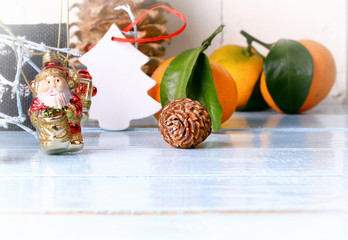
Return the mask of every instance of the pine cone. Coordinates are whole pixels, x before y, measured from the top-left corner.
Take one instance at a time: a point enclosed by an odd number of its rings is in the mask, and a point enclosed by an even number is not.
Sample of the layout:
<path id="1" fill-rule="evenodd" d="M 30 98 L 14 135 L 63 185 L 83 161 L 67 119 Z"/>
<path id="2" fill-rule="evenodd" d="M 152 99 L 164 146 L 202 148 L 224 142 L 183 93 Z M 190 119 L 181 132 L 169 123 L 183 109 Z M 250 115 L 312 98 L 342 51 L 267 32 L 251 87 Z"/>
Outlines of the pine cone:
<path id="1" fill-rule="evenodd" d="M 115 7 L 128 4 L 131 8 L 136 19 L 138 17 L 150 8 L 160 5 L 164 5 L 170 7 L 169 4 L 161 2 L 157 2 L 157 0 L 84 0 L 83 2 L 74 4 L 70 9 L 78 8 L 79 10 L 77 14 L 79 21 L 71 24 L 71 27 L 76 26 L 77 30 L 72 35 L 72 42 L 71 47 L 76 49 L 79 53 L 83 54 L 87 51 L 87 47 L 98 42 L 104 35 L 113 23 L 114 23 L 122 30 L 131 23 L 129 15 L 124 10 L 114 10 Z M 166 21 L 163 14 L 164 10 L 162 9 L 157 9 L 152 11 L 147 15 L 137 24 L 138 30 L 137 38 L 149 38 L 167 35 L 167 30 L 164 25 Z M 150 57 L 150 61 L 144 66 L 143 70 L 147 75 L 151 76 L 152 72 L 158 67 L 159 63 L 158 58 L 163 56 L 165 52 L 165 48 L 162 46 L 163 42 L 170 43 L 169 39 L 166 40 L 139 44 L 139 51 Z M 156 59 L 152 61 L 154 57 Z M 130 36 L 125 37 L 130 38 Z"/>
<path id="2" fill-rule="evenodd" d="M 159 117 L 158 124 L 159 131 L 166 142 L 167 142 L 174 147 L 185 148 L 190 148 L 197 145 L 201 143 L 210 135 L 211 131 L 211 119 L 206 108 L 197 101 L 192 100 L 188 98 L 182 99 L 177 99 L 171 102 L 164 107 Z"/>

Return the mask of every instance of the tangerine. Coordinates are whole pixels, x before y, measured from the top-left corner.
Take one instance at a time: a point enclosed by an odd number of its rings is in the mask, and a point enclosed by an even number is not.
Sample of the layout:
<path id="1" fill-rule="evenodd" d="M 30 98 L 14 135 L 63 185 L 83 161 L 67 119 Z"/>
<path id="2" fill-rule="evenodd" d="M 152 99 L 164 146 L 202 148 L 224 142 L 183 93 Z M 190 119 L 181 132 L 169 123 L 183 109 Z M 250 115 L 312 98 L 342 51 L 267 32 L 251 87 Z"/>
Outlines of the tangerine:
<path id="1" fill-rule="evenodd" d="M 301 107 L 298 111 L 298 113 L 308 110 L 314 107 L 328 95 L 335 81 L 336 77 L 336 71 L 335 62 L 333 57 L 329 50 L 322 44 L 312 40 L 299 40 L 298 42 L 302 44 L 309 52 L 312 58 L 313 62 L 313 75 L 310 88 L 307 97 L 305 101 Z M 261 76 L 260 89 L 265 101 L 267 102 L 269 106 L 279 112 L 283 112 L 276 104 L 269 92 L 267 86 L 264 71 Z"/>
<path id="2" fill-rule="evenodd" d="M 210 62 L 210 66 L 212 71 L 213 78 L 217 94 L 223 112 L 221 122 L 222 123 L 229 119 L 236 109 L 238 96 L 236 83 L 235 82 L 230 74 L 220 63 Z M 160 85 L 165 71 L 170 63 L 174 58 L 174 57 L 163 62 L 153 73 L 151 77 L 153 79 L 156 81 L 156 85 L 149 90 L 148 93 L 150 96 L 158 102 L 160 102 Z M 159 111 L 154 115 L 157 120 L 161 111 Z"/>
<path id="3" fill-rule="evenodd" d="M 263 63 L 263 57 L 252 48 L 248 51 L 246 47 L 239 46 L 235 45 L 226 45 L 219 48 L 212 53 L 209 58 L 210 61 L 219 63 L 228 70 L 235 82 L 237 87 L 238 93 L 238 98 L 237 109 L 241 109 L 246 106 L 252 94 L 254 87 L 257 82 L 260 75 L 262 71 Z"/>

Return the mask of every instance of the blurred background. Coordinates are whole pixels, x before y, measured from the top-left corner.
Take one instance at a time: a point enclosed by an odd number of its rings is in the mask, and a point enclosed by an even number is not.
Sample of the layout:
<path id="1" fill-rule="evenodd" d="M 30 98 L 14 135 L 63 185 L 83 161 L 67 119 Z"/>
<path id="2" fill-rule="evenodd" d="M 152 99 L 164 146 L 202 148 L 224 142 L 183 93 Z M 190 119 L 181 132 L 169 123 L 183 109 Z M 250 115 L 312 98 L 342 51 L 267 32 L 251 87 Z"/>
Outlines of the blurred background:
<path id="1" fill-rule="evenodd" d="M 239 33 L 242 29 L 265 42 L 272 43 L 282 38 L 293 39 L 313 39 L 325 45 L 332 53 L 335 59 L 337 68 L 337 80 L 327 100 L 339 103 L 347 102 L 347 58 L 348 54 L 347 41 L 347 19 L 348 5 L 346 0 L 337 0 L 333 1 L 321 0 L 248 0 L 244 1 L 234 0 L 219 0 L 215 1 L 207 0 L 121 0 L 117 1 L 95 0 L 69 0 L 69 7 L 77 3 L 81 3 L 80 8 L 76 7 L 70 10 L 70 23 L 80 23 L 80 27 L 95 23 L 92 14 L 97 14 L 99 18 L 111 16 L 113 9 L 108 5 L 109 13 L 105 14 L 101 10 L 106 4 L 123 3 L 131 2 L 140 12 L 148 7 L 164 3 L 183 13 L 187 20 L 187 28 L 182 34 L 172 39 L 170 43 L 164 42 L 157 46 L 142 47 L 156 60 L 165 59 L 172 57 L 189 48 L 196 47 L 221 24 L 225 24 L 224 32 L 214 39 L 212 46 L 205 51 L 208 55 L 220 46 L 228 44 L 246 45 L 245 38 Z M 60 18 L 60 1 L 30 0 L 32 1 L 19 0 L 3 1 L 0 10 L 0 19 L 6 24 L 17 24 L 58 23 Z M 163 11 L 159 16 L 154 16 L 154 20 L 165 28 L 150 28 L 153 26 L 144 26 L 145 31 L 166 31 L 170 33 L 174 32 L 182 26 L 182 21 L 175 16 Z M 71 28 L 72 42 L 78 43 L 75 32 L 80 30 L 76 26 Z M 67 4 L 65 0 L 62 19 L 65 24 Z M 261 53 L 265 54 L 268 52 L 262 46 L 254 44 Z M 117 24 L 125 27 L 128 23 L 120 20 Z M 84 20 L 79 19 L 78 14 L 83 15 Z M 111 23 L 104 20 L 104 24 Z"/>

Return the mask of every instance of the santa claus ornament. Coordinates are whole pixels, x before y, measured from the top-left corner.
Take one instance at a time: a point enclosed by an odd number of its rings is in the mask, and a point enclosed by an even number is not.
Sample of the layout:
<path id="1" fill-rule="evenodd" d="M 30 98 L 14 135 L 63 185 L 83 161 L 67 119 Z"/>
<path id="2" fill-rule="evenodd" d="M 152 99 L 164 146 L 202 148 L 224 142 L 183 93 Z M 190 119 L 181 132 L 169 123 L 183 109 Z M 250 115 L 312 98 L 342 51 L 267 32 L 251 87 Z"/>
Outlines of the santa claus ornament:
<path id="1" fill-rule="evenodd" d="M 41 72 L 35 76 L 35 80 L 30 84 L 36 93 L 36 95 L 29 110 L 30 119 L 37 132 L 37 136 L 40 143 L 40 147 L 42 151 L 48 154 L 57 154 L 67 152 L 74 152 L 83 149 L 83 141 L 80 124 L 83 107 L 80 97 L 75 93 L 70 90 L 68 83 L 70 78 L 69 71 L 64 67 L 58 54 L 53 52 L 48 51 L 43 57 L 43 68 Z"/>

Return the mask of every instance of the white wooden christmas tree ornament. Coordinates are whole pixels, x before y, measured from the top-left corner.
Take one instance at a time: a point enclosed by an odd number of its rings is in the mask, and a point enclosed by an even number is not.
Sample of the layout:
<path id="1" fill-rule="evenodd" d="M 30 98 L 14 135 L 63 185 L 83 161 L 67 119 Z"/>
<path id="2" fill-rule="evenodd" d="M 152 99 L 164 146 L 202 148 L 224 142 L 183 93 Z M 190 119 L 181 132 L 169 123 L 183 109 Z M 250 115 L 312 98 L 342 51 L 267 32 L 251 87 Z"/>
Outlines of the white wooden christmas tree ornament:
<path id="1" fill-rule="evenodd" d="M 141 68 L 149 59 L 148 57 L 136 49 L 132 44 L 112 41 L 112 37 L 124 38 L 124 36 L 114 23 L 101 40 L 88 52 L 78 59 L 87 67 L 93 79 L 94 83 L 98 88 L 98 93 L 93 99 L 93 106 L 90 110 L 90 118 L 97 119 L 101 128 L 109 130 L 122 130 L 129 127 L 130 120 L 147 117 L 155 113 L 161 109 L 161 105 L 147 94 L 147 91 L 155 85 L 155 81 L 142 72 Z"/>

